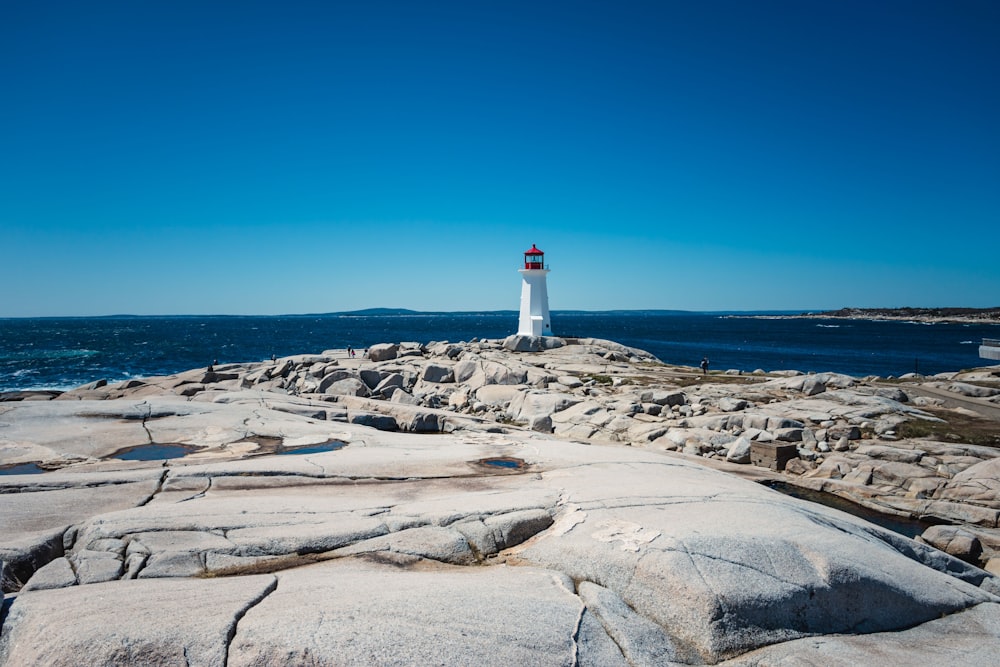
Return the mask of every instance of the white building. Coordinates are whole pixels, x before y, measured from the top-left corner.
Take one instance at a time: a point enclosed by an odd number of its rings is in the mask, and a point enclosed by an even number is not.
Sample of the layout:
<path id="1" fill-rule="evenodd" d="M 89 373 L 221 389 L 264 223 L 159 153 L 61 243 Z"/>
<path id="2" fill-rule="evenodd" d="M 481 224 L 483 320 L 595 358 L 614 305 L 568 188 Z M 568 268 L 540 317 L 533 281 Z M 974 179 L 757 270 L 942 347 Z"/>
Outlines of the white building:
<path id="1" fill-rule="evenodd" d="M 524 268 L 518 271 L 522 276 L 522 287 L 518 331 L 518 335 L 542 336 L 552 334 L 547 293 L 546 276 L 550 271 L 544 263 L 544 253 L 533 244 L 531 248 L 524 253 Z"/>

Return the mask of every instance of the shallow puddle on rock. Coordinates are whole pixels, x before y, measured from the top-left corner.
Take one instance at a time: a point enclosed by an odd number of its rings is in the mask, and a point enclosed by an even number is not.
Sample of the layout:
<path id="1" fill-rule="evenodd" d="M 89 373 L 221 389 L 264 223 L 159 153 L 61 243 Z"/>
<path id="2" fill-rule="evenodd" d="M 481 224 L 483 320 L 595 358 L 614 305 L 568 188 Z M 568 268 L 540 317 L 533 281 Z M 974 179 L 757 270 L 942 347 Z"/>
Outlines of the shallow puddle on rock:
<path id="1" fill-rule="evenodd" d="M 15 464 L 0 466 L 0 475 L 40 474 L 48 471 L 41 468 L 35 462 L 28 462 L 30 463 Z"/>
<path id="2" fill-rule="evenodd" d="M 791 497 L 812 502 L 843 511 L 881 527 L 911 538 L 918 536 L 933 524 L 926 522 L 899 516 L 883 514 L 857 504 L 833 494 L 802 488 L 780 481 L 775 480 L 762 483 L 767 487 Z"/>
<path id="3" fill-rule="evenodd" d="M 330 442 L 313 445 L 308 445 L 284 449 L 274 452 L 278 455 L 298 455 L 313 454 L 339 450 L 348 444 L 341 441 L 330 441 Z"/>
<path id="4" fill-rule="evenodd" d="M 512 457 L 498 457 L 494 458 L 488 458 L 479 460 L 478 463 L 482 465 L 493 467 L 508 469 L 520 469 L 524 466 L 525 462 L 520 459 Z"/>
<path id="5" fill-rule="evenodd" d="M 115 453 L 109 457 L 121 460 L 140 461 L 166 460 L 182 457 L 197 450 L 196 446 L 177 444 L 161 444 L 155 443 L 127 448 Z"/>

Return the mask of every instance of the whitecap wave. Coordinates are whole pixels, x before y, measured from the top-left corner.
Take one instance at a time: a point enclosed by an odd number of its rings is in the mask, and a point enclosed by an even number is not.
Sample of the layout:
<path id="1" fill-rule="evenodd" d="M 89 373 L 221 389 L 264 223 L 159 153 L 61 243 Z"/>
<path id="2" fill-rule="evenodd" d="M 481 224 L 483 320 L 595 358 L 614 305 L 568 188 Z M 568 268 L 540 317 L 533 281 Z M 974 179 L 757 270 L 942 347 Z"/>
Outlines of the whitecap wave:
<path id="1" fill-rule="evenodd" d="M 21 350 L 8 352 L 0 356 L 0 361 L 15 361 L 19 362 L 32 361 L 41 361 L 80 358 L 86 358 L 99 354 L 99 350 L 85 349 L 34 349 L 30 350 Z"/>
<path id="2" fill-rule="evenodd" d="M 0 384 L 0 392 L 43 391 L 69 391 L 80 386 L 85 383 L 77 383 L 73 384 L 65 383 L 51 383 L 47 384 L 36 384 L 23 386 L 19 385 L 14 385 Z"/>

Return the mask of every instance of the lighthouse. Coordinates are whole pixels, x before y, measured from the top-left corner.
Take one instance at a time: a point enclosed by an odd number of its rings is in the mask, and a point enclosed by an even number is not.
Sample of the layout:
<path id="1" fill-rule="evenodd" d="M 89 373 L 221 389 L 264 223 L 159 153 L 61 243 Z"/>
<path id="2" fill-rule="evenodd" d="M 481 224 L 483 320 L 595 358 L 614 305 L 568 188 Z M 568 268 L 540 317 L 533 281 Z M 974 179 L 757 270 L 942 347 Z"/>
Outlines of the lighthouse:
<path id="1" fill-rule="evenodd" d="M 540 336 L 552 334 L 547 293 L 546 276 L 549 271 L 544 262 L 544 253 L 533 244 L 531 248 L 524 253 L 524 268 L 519 270 L 522 277 L 522 285 L 518 331 L 518 335 Z"/>

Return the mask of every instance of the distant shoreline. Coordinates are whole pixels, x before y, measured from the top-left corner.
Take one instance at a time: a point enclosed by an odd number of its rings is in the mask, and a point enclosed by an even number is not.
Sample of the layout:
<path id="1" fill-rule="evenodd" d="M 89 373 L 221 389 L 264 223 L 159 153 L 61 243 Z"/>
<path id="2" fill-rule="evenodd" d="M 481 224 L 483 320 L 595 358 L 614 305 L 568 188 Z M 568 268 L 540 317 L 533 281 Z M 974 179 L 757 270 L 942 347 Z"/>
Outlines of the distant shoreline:
<path id="1" fill-rule="evenodd" d="M 929 323 L 1000 324 L 1000 307 L 990 308 L 907 308 L 843 308 L 838 310 L 813 313 L 812 312 L 788 315 L 748 316 L 749 317 L 766 317 L 770 319 L 835 319 L 909 321 Z"/>

